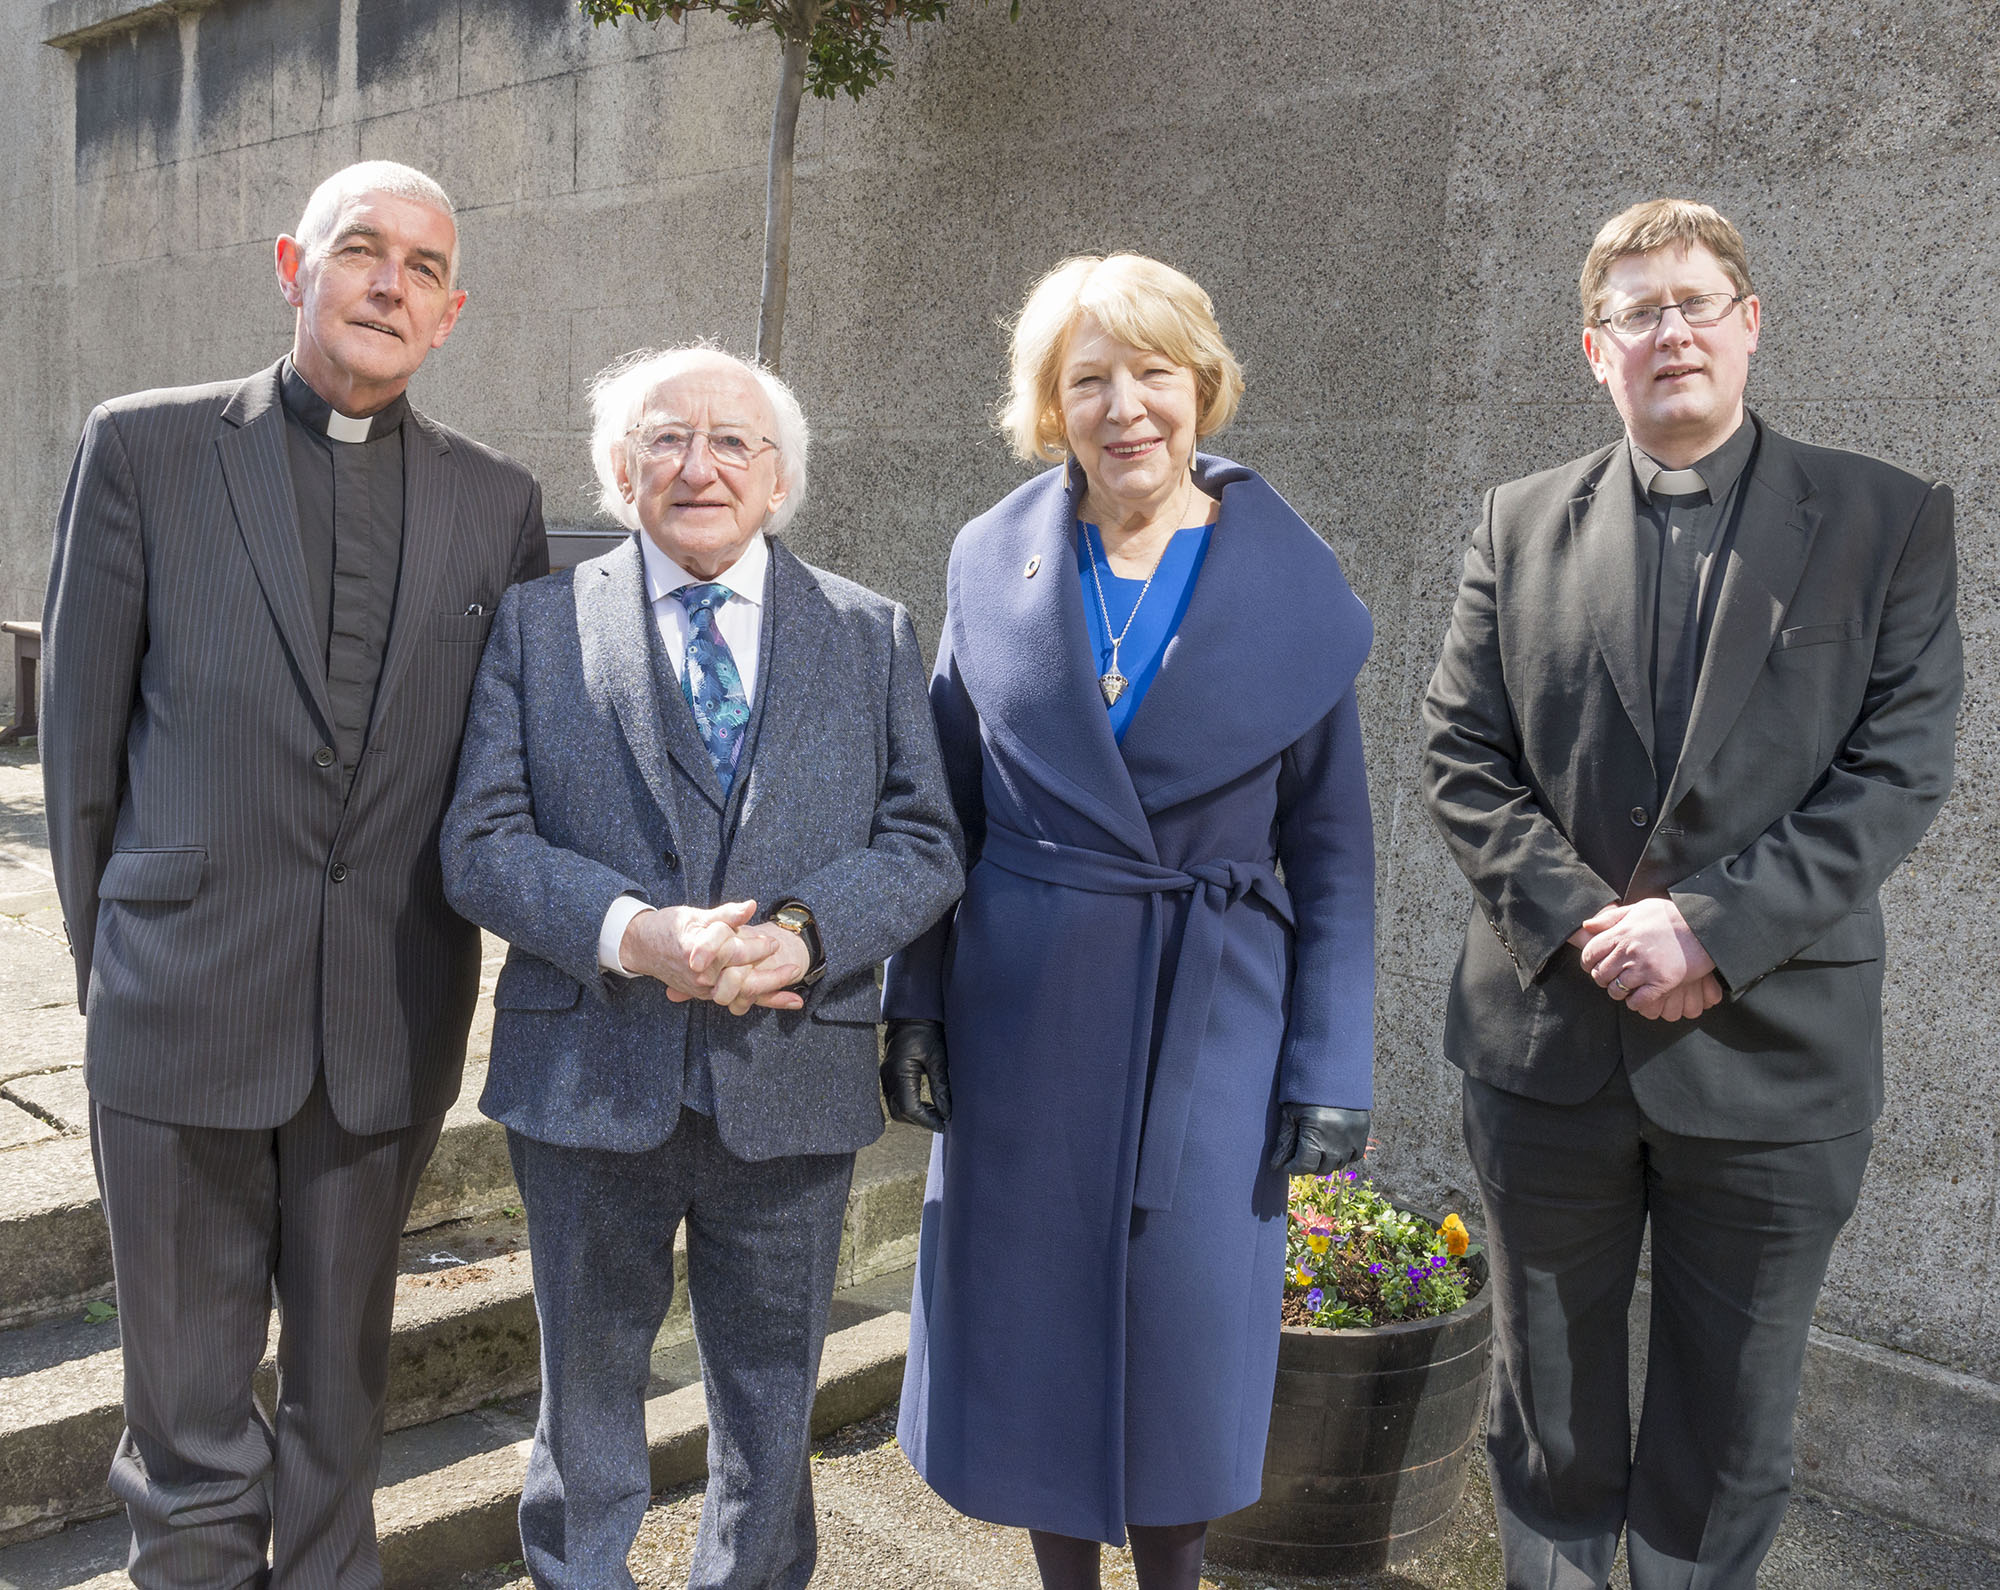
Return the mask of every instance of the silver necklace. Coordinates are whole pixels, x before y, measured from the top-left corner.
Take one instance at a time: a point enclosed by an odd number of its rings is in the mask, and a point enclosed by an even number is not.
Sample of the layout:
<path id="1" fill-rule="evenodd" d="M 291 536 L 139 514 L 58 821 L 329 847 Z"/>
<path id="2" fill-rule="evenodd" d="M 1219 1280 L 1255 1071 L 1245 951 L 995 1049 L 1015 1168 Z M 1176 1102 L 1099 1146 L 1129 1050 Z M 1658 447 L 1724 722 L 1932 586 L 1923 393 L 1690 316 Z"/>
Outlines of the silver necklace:
<path id="1" fill-rule="evenodd" d="M 1099 688 L 1108 707 L 1115 704 L 1128 687 L 1129 681 L 1121 672 L 1119 664 L 1119 649 L 1130 629 L 1164 558 L 1165 547 L 1149 573 L 1123 627 L 1111 640 L 1111 659 L 1109 669 L 1098 677 Z M 1089 559 L 1096 594 L 1107 635 L 1111 635 L 1111 626 L 1097 557 Z M 1185 487 L 1176 517 L 1185 517 L 1186 493 Z M 1101 531 L 1098 548 L 1108 563 L 1108 549 L 1101 540 Z"/>

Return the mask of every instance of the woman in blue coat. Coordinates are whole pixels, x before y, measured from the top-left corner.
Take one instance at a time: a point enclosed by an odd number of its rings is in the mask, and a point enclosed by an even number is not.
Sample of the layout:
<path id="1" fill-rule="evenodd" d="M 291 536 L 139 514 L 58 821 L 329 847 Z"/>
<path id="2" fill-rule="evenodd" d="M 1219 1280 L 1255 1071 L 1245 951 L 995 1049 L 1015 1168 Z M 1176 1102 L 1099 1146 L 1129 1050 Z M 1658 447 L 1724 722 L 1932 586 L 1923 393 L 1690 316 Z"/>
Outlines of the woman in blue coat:
<path id="1" fill-rule="evenodd" d="M 1243 384 L 1202 289 L 1178 271 L 1136 255 L 1070 259 L 1036 285 L 1016 325 L 1006 430 L 1024 458 L 1071 460 L 1015 490 L 957 537 L 931 701 L 973 860 L 956 915 L 890 965 L 885 1089 L 894 1115 L 942 1129 L 930 1169 L 899 1441 L 944 1499 L 976 1518 L 1029 1527 L 1046 1587 L 1095 1587 L 1100 1543 L 1131 1541 L 1142 1590 L 1196 1586 L 1206 1522 L 1257 1499 L 1274 1382 L 1286 1235 L 1286 1175 L 1331 1171 L 1360 1152 L 1371 1101 L 1374 851 L 1354 689 L 1372 627 L 1330 550 L 1258 474 L 1195 448 L 1231 418 Z"/>

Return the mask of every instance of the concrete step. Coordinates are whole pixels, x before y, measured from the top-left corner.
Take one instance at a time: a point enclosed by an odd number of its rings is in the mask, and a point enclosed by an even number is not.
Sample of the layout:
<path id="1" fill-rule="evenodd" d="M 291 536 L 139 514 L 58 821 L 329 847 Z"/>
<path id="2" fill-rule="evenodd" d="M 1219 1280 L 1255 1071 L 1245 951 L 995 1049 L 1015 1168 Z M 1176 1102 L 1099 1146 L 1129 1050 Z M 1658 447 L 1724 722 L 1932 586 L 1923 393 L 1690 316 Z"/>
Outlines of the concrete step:
<path id="1" fill-rule="evenodd" d="M 388 1428 L 398 1430 L 433 1422 L 536 1387 L 539 1345 L 524 1224 L 514 1210 L 500 1217 L 437 1225 L 404 1239 L 392 1342 Z M 114 1325 L 88 1323 L 73 1314 L 0 1334 L 0 1541 L 20 1539 L 114 1508 L 104 1477 L 122 1425 L 122 1369 Z M 838 1284 L 849 1287 L 913 1263 L 929 1137 L 913 1128 L 896 1126 L 858 1158 L 843 1238 Z M 676 1302 L 660 1337 L 664 1348 L 688 1338 L 684 1241 L 676 1237 Z M 270 1406 L 274 1366 L 267 1356 L 259 1391 Z"/>
<path id="2" fill-rule="evenodd" d="M 385 1440 L 382 1473 L 374 1501 L 387 1590 L 433 1590 L 462 1574 L 521 1556 L 515 1518 L 536 1409 L 534 1396 L 523 1396 L 394 1433 Z M 835 1298 L 813 1417 L 813 1431 L 820 1436 L 878 1412 L 898 1396 L 908 1338 L 911 1271 L 899 1269 L 844 1288 Z M 657 1348 L 645 1415 L 656 1492 L 703 1478 L 706 1471 L 707 1422 L 694 1343 L 684 1339 Z M 123 1518 L 110 1517 L 0 1550 L 0 1590 L 110 1590 L 130 1584 L 122 1569 L 127 1539 Z"/>
<path id="3" fill-rule="evenodd" d="M 88 1109 L 79 1066 L 9 1078 L 0 1097 L 31 1109 L 50 1136 L 0 1153 L 0 1329 L 73 1314 L 82 1304 L 111 1295 L 111 1256 L 87 1140 Z M 484 1065 L 469 1067 L 459 1100 L 447 1116 L 439 1144 L 419 1186 L 408 1229 L 416 1231 L 450 1220 L 479 1217 L 518 1202 L 501 1128 L 478 1113 L 476 1104 L 484 1079 Z"/>

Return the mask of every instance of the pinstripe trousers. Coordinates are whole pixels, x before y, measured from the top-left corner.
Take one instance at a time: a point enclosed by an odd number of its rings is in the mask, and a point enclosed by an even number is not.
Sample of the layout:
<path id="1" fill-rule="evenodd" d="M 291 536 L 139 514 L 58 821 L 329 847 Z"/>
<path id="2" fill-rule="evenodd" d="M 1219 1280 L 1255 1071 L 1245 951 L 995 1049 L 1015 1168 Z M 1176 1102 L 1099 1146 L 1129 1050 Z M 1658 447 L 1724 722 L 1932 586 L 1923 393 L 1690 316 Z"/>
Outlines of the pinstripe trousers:
<path id="1" fill-rule="evenodd" d="M 112 1465 L 110 1488 L 125 1503 L 133 1534 L 128 1570 L 138 1590 L 376 1590 L 382 1583 L 371 1508 L 384 1414 L 398 1239 L 443 1118 L 368 1136 L 349 1133 L 334 1118 L 322 1075 L 296 1116 L 273 1130 L 240 1130 L 178 1125 L 121 1113 L 92 1101 L 92 1145 L 100 1191 L 111 1234 L 123 1359 L 126 1428 Z M 274 1291 L 280 1314 L 278 1405 L 270 1419 L 254 1400 L 251 1382 L 266 1346 Z"/>

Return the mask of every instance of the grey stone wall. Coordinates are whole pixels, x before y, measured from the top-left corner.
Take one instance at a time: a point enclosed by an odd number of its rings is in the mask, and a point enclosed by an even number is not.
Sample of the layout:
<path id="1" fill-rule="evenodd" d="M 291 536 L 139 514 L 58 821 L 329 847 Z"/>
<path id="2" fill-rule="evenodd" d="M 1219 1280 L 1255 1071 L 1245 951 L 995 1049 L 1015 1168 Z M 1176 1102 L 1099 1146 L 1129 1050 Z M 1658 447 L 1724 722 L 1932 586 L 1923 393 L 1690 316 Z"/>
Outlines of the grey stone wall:
<path id="1" fill-rule="evenodd" d="M 1389 1175 L 1442 1201 L 1464 1197 L 1454 1074 L 1438 1052 L 1444 990 L 1467 902 L 1415 796 L 1416 706 L 1445 625 L 1461 547 L 1484 485 L 1574 456 L 1618 430 L 1577 349 L 1574 273 L 1596 224 L 1634 199 L 1669 191 L 1711 198 L 1745 230 L 1766 311 L 1751 398 L 1792 434 L 1873 452 L 1956 485 L 1969 668 L 1957 794 L 1890 890 L 1889 1100 L 1863 1205 L 1835 1255 L 1800 1435 L 1808 1482 L 1948 1528 L 2000 1540 L 1982 1502 L 2000 1473 L 2000 995 L 1995 828 L 2000 344 L 1992 320 L 2000 251 L 2000 25 L 1978 0 L 1767 0 L 1763 5 L 1309 0 L 1140 6 L 1115 0 L 1030 0 L 1018 25 L 976 6 L 899 48 L 899 79 L 860 105 L 810 103 L 802 124 L 787 369 L 819 431 L 812 497 L 795 534 L 804 555 L 904 597 L 934 636 L 954 528 L 1023 477 L 990 429 L 1009 313 L 1034 275 L 1068 251 L 1132 246 L 1174 261 L 1208 285 L 1251 379 L 1242 419 L 1221 446 L 1267 473 L 1337 548 L 1380 629 L 1362 692 L 1381 855 L 1379 1134 Z M 0 8 L 7 256 L 0 264 L 0 607 L 38 612 L 50 524 L 87 406 L 138 386 L 237 375 L 275 358 L 290 338 L 269 255 L 317 177 L 352 157 L 389 155 L 433 170 L 461 203 L 469 308 L 415 388 L 423 407 L 521 457 L 543 478 L 553 523 L 589 520 L 582 383 L 620 350 L 707 333 L 745 349 L 753 337 L 774 48 L 713 21 L 593 32 L 560 0 L 70 0 Z"/>

